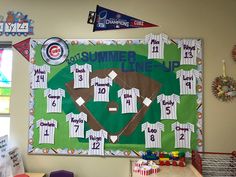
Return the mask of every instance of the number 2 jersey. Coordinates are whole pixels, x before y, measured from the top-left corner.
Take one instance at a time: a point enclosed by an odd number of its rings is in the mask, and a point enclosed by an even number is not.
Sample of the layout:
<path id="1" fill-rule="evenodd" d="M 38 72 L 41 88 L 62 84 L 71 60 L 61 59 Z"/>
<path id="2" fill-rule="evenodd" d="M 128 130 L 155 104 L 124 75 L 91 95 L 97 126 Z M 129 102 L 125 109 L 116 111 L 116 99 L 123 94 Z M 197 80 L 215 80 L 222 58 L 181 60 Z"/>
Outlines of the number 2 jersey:
<path id="1" fill-rule="evenodd" d="M 195 95 L 196 93 L 196 84 L 197 78 L 199 79 L 201 76 L 200 72 L 198 70 L 192 69 L 188 71 L 186 71 L 182 69 L 176 72 L 176 78 L 178 78 L 180 83 L 180 95 Z"/>
<path id="2" fill-rule="evenodd" d="M 44 90 L 44 97 L 47 97 L 47 113 L 54 112 L 59 112 L 60 114 L 62 107 L 62 97 L 65 97 L 65 91 L 63 89 L 59 88 L 55 90 L 49 89 Z"/>
<path id="3" fill-rule="evenodd" d="M 87 122 L 87 114 L 86 114 L 83 112 L 82 112 L 78 114 L 70 113 L 66 115 L 66 121 L 69 122 L 69 134 L 70 138 L 78 137 L 80 138 L 84 138 L 84 123 Z"/>
<path id="4" fill-rule="evenodd" d="M 142 124 L 142 131 L 141 129 L 142 133 L 144 130 L 145 134 L 145 148 L 161 148 L 161 132 L 164 131 L 164 124 L 163 124 L 159 122 L 154 123 L 156 124 L 152 124 L 148 122 Z"/>
<path id="5" fill-rule="evenodd" d="M 160 103 L 161 111 L 161 117 L 162 121 L 164 119 L 175 119 L 176 121 L 177 117 L 177 103 L 180 103 L 180 97 L 177 95 L 176 94 L 168 95 L 160 94 L 162 95 L 157 96 L 157 103 Z"/>
<path id="6" fill-rule="evenodd" d="M 50 73 L 50 68 L 49 66 L 45 64 L 41 66 L 38 66 L 34 64 L 32 64 L 30 69 L 30 73 L 32 84 L 31 82 L 32 89 L 43 88 L 47 88 L 47 74 Z"/>
<path id="7" fill-rule="evenodd" d="M 89 146 L 88 155 L 104 155 L 104 139 L 107 139 L 108 135 L 106 131 L 102 129 L 98 131 L 95 131 L 91 129 L 87 131 L 86 132 L 86 138 L 90 139 L 89 140 Z"/>
<path id="8" fill-rule="evenodd" d="M 192 148 L 190 147 L 191 141 L 191 133 L 194 132 L 194 125 L 190 123 L 182 124 L 178 122 L 176 122 L 172 124 L 172 131 L 176 132 L 175 133 L 175 148 Z"/>
<path id="9" fill-rule="evenodd" d="M 54 144 L 55 129 L 57 128 L 57 121 L 53 119 L 49 120 L 48 120 L 41 119 L 36 122 L 36 127 L 39 128 L 39 144 Z"/>

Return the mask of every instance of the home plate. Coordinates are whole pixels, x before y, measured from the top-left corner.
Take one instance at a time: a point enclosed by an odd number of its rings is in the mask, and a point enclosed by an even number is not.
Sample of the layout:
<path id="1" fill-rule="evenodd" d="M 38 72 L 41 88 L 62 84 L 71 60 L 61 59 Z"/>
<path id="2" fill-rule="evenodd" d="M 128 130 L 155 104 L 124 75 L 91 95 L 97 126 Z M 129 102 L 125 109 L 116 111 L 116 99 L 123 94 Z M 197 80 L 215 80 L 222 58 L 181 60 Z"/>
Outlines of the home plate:
<path id="1" fill-rule="evenodd" d="M 118 137 L 119 136 L 113 135 L 112 136 L 111 134 L 110 139 L 112 142 L 113 143 L 115 143 L 117 141 Z"/>
<path id="2" fill-rule="evenodd" d="M 83 98 L 81 97 L 79 97 L 76 101 L 76 103 L 80 106 L 84 104 L 85 102 Z"/>

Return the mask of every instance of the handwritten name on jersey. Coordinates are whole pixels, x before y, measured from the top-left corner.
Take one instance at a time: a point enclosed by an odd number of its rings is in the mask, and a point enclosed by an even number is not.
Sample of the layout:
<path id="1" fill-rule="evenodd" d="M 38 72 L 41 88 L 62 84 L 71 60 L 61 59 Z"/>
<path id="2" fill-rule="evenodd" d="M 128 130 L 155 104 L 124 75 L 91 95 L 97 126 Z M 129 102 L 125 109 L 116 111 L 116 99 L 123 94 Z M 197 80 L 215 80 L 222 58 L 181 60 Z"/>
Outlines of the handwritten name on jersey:
<path id="1" fill-rule="evenodd" d="M 41 122 L 40 123 L 41 128 L 43 126 L 52 127 L 56 127 L 54 123 L 46 122 L 47 123 Z"/>
<path id="2" fill-rule="evenodd" d="M 46 71 L 44 70 L 39 69 L 35 69 L 34 72 L 34 76 L 38 74 L 46 74 Z"/>

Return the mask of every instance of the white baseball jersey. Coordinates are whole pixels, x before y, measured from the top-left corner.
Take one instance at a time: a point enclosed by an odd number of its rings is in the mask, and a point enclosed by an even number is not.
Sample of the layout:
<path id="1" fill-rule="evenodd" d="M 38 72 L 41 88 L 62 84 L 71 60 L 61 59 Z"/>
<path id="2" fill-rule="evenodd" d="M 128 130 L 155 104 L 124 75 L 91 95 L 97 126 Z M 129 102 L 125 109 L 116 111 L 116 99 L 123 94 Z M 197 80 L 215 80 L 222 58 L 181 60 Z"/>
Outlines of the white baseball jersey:
<path id="1" fill-rule="evenodd" d="M 161 148 L 161 132 L 164 131 L 164 124 L 163 124 L 159 122 L 154 123 L 156 124 L 151 124 L 147 122 L 142 124 L 142 132 L 145 131 L 145 148 Z"/>
<path id="2" fill-rule="evenodd" d="M 177 77 L 180 81 L 180 94 L 183 95 L 195 95 L 196 93 L 196 78 L 198 78 L 199 79 L 201 75 L 199 71 L 194 69 L 188 70 L 190 71 L 186 71 L 182 69 L 176 72 L 176 79 Z"/>
<path id="3" fill-rule="evenodd" d="M 191 146 L 191 132 L 194 132 L 194 125 L 190 123 L 182 124 L 178 122 L 176 122 L 172 124 L 172 131 L 175 131 L 175 148 L 190 148 Z"/>
<path id="4" fill-rule="evenodd" d="M 70 72 L 72 73 L 73 71 L 74 75 L 74 88 L 89 88 L 90 84 L 89 86 L 89 75 L 91 71 L 92 73 L 92 68 L 90 64 L 86 64 L 82 65 L 75 64 L 70 67 Z"/>
<path id="5" fill-rule="evenodd" d="M 32 66 L 31 64 L 31 78 L 32 84 L 31 82 L 32 89 L 43 88 L 47 88 L 47 74 L 50 73 L 50 66 L 49 66 L 45 64 L 41 66 L 38 66 L 33 64 Z"/>
<path id="6" fill-rule="evenodd" d="M 54 144 L 55 129 L 57 128 L 57 121 L 53 119 L 49 120 L 39 119 L 41 120 L 38 120 L 36 124 L 37 124 L 37 128 L 39 128 L 39 144 Z"/>
<path id="7" fill-rule="evenodd" d="M 201 50 L 201 45 L 200 41 L 199 41 L 192 39 L 184 39 L 177 42 L 178 44 L 178 48 L 181 48 L 181 58 L 180 65 L 194 65 L 198 64 L 196 62 L 197 54 L 199 54 Z"/>
<path id="8" fill-rule="evenodd" d="M 164 119 L 177 119 L 177 103 L 180 103 L 180 97 L 177 95 L 176 94 L 168 95 L 160 94 L 162 95 L 157 96 L 157 103 L 160 103 L 161 111 L 161 117 L 162 121 Z"/>
<path id="9" fill-rule="evenodd" d="M 82 113 L 76 114 L 70 113 L 66 115 L 66 121 L 69 122 L 69 134 L 70 138 L 76 137 L 83 138 L 84 138 L 84 122 L 87 122 L 87 114 L 84 113 L 84 112 L 80 112 Z"/>
<path id="10" fill-rule="evenodd" d="M 104 78 L 100 78 L 96 77 L 91 79 L 91 86 L 94 86 L 94 101 L 99 102 L 109 102 L 109 87 L 112 86 L 112 79 L 108 77 Z"/>
<path id="11" fill-rule="evenodd" d="M 86 132 L 86 138 L 90 139 L 89 140 L 89 149 L 88 154 L 91 155 L 104 155 L 104 139 L 108 139 L 107 138 L 108 135 L 106 131 L 102 129 L 98 131 L 95 131 L 91 129 L 87 131 Z"/>
<path id="12" fill-rule="evenodd" d="M 137 113 L 137 97 L 140 97 L 140 94 L 139 89 L 133 88 L 127 90 L 123 88 L 118 91 L 118 97 L 121 97 L 122 109 L 122 114 L 125 113 Z"/>
<path id="13" fill-rule="evenodd" d="M 151 33 L 151 34 L 146 35 L 145 38 L 145 43 L 149 44 L 148 45 L 148 59 L 164 59 L 164 47 L 165 43 L 168 44 L 172 43 L 171 42 L 168 38 L 168 36 L 166 34 L 162 33 L 158 35 L 155 35 Z"/>
<path id="14" fill-rule="evenodd" d="M 62 89 L 60 88 L 56 90 L 48 89 L 44 90 L 44 97 L 47 97 L 47 113 L 52 112 L 61 112 L 62 106 L 62 97 L 65 97 L 65 91 Z"/>

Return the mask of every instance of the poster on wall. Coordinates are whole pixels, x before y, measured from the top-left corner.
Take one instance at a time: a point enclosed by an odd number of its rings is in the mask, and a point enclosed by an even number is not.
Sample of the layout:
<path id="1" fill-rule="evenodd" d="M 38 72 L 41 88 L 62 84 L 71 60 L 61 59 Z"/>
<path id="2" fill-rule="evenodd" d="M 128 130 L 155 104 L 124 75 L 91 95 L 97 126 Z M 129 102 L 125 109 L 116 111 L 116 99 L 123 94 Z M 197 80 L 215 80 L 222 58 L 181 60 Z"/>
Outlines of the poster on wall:
<path id="1" fill-rule="evenodd" d="M 47 39 L 31 39 L 30 62 L 30 93 L 28 154 L 79 155 L 137 157 L 147 150 L 172 152 L 178 150 L 189 152 L 193 150 L 202 150 L 202 78 L 203 64 L 201 40 L 195 39 L 171 39 L 165 34 L 147 34 L 144 39 L 111 40 L 61 39 L 56 37 Z"/>

